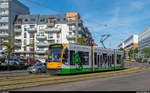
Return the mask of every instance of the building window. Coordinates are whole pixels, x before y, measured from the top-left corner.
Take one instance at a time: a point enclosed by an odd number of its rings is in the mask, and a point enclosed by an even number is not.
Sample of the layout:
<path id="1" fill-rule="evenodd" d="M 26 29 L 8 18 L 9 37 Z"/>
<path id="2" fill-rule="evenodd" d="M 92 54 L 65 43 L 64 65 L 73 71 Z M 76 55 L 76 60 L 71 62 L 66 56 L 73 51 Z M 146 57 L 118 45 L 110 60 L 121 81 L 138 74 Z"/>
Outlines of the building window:
<path id="1" fill-rule="evenodd" d="M 46 20 L 44 19 L 40 19 L 40 22 L 44 22 Z"/>
<path id="2" fill-rule="evenodd" d="M 24 47 L 24 51 L 27 51 L 26 47 Z"/>
<path id="3" fill-rule="evenodd" d="M 64 21 L 66 21 L 66 18 L 64 18 Z"/>
<path id="4" fill-rule="evenodd" d="M 33 44 L 33 40 L 31 38 L 30 40 L 30 44 Z"/>
<path id="5" fill-rule="evenodd" d="M 32 19 L 30 20 L 34 22 L 36 20 L 34 18 L 30 18 Z"/>
<path id="6" fill-rule="evenodd" d="M 54 19 L 50 19 L 50 23 L 54 23 Z"/>
<path id="7" fill-rule="evenodd" d="M 59 22 L 60 20 L 58 17 L 57 21 Z"/>
<path id="8" fill-rule="evenodd" d="M 27 20 L 29 19 L 25 19 L 25 22 L 29 21 Z"/>
<path id="9" fill-rule="evenodd" d="M 72 25 L 70 25 L 69 28 L 69 30 L 72 30 Z"/>
<path id="10" fill-rule="evenodd" d="M 59 36 L 61 35 L 57 34 L 57 38 L 61 37 Z"/>
<path id="11" fill-rule="evenodd" d="M 72 21 L 72 20 L 71 16 L 69 19 L 68 17 L 68 21 Z"/>
<path id="12" fill-rule="evenodd" d="M 72 35 L 72 32 L 69 32 L 69 35 Z"/>
<path id="13" fill-rule="evenodd" d="M 24 33 L 24 38 L 26 38 L 26 33 Z"/>
<path id="14" fill-rule="evenodd" d="M 30 34 L 30 38 L 33 38 L 33 34 Z"/>
<path id="15" fill-rule="evenodd" d="M 34 28 L 36 26 L 34 25 L 30 25 L 30 28 Z"/>
<path id="16" fill-rule="evenodd" d="M 53 38 L 53 34 L 48 34 L 48 38 Z"/>
<path id="17" fill-rule="evenodd" d="M 27 42 L 25 38 L 24 43 L 25 46 Z"/>
<path id="18" fill-rule="evenodd" d="M 44 26 L 39 26 L 40 31 L 42 29 L 44 29 Z"/>

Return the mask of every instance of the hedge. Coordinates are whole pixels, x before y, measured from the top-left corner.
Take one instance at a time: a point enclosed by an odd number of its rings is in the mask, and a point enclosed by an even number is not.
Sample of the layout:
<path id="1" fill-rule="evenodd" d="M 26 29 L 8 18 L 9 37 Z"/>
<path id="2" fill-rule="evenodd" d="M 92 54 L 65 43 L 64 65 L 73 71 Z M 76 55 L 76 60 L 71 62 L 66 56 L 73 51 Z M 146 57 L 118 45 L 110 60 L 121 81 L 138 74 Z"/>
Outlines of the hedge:
<path id="1" fill-rule="evenodd" d="M 29 65 L 27 66 L 9 66 L 9 70 L 25 70 L 29 67 L 31 67 Z M 0 66 L 0 71 L 4 71 L 8 70 L 8 66 Z"/>
<path id="2" fill-rule="evenodd" d="M 5 61 L 5 58 L 0 58 L 0 61 L 3 62 Z"/>

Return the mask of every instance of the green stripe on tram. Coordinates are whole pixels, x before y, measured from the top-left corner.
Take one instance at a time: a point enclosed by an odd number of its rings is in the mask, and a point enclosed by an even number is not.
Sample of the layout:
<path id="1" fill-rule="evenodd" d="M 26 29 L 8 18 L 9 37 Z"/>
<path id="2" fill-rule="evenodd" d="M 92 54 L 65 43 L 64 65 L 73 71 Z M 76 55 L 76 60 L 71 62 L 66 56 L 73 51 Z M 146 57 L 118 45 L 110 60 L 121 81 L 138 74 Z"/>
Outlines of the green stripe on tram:
<path id="1" fill-rule="evenodd" d="M 77 69 L 79 68 L 70 69 L 62 68 L 61 73 L 62 74 L 68 74 L 79 73 L 88 72 L 92 72 L 92 69 L 91 68 L 87 68 Z M 123 69 L 123 66 L 118 66 L 116 67 L 102 68 L 97 68 L 99 67 L 95 68 L 94 67 L 94 71 L 105 71 L 112 70 L 117 69 L 115 70 Z"/>

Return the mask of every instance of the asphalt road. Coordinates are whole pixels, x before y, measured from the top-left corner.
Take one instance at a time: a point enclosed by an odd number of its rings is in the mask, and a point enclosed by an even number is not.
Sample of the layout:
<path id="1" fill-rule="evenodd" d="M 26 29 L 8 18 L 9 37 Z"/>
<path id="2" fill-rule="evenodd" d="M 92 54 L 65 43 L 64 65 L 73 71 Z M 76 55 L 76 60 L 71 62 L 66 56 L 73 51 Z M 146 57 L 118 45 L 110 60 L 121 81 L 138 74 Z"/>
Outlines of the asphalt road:
<path id="1" fill-rule="evenodd" d="M 26 70 L 16 70 L 14 71 L 1 71 L 0 73 L 0 77 L 4 77 L 15 76 L 22 76 L 29 75 L 29 72 L 28 74 Z"/>
<path id="2" fill-rule="evenodd" d="M 0 72 L 0 77 L 4 77 L 15 76 L 21 76 L 30 75 L 26 70 L 18 71 L 20 70 L 16 71 L 10 71 Z M 125 62 L 125 66 L 126 68 L 139 67 L 150 67 L 150 64 L 146 63 L 142 63 L 132 62 L 134 63 L 129 62 Z M 6 73 L 5 74 L 5 72 L 6 72 Z M 19 73 L 18 74 L 18 72 L 19 72 Z"/>
<path id="3" fill-rule="evenodd" d="M 51 85 L 38 86 L 38 87 L 27 88 L 12 90 L 15 91 L 146 91 L 150 90 L 150 71 L 144 71 L 142 72 L 134 73 L 126 75 L 116 76 L 114 77 L 100 78 L 89 80 L 80 81 L 64 83 Z"/>

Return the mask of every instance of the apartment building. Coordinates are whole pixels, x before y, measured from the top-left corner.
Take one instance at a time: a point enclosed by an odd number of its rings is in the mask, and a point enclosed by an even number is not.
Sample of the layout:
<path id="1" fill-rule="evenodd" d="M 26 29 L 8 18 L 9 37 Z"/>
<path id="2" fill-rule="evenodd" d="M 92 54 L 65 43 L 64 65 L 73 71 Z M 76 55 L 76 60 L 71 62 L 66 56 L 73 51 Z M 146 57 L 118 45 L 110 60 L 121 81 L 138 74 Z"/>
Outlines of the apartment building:
<path id="1" fill-rule="evenodd" d="M 87 39 L 88 46 L 94 44 L 94 40 L 92 38 L 91 34 L 88 29 L 88 28 L 84 26 L 79 14 L 75 12 L 76 13 L 70 13 L 54 15 L 18 15 L 15 20 L 14 28 L 14 32 L 15 36 L 14 37 L 15 41 L 14 43 L 16 47 L 17 45 L 19 49 L 15 50 L 15 52 L 17 55 L 26 56 L 33 56 L 33 53 L 35 53 L 35 56 L 38 57 L 46 57 L 49 45 L 55 43 L 80 43 L 78 42 L 77 42 L 79 37 L 80 38 L 83 37 Z M 28 45 L 32 45 L 33 46 L 28 46 Z M 33 47 L 34 45 L 34 49 Z"/>
<path id="2" fill-rule="evenodd" d="M 138 46 L 139 54 L 138 53 L 139 57 L 142 56 L 142 52 L 141 54 L 142 50 L 142 49 L 146 48 L 150 48 L 150 27 L 147 28 L 138 34 L 140 36 L 138 37 L 139 43 L 139 48 Z"/>
<path id="3" fill-rule="evenodd" d="M 124 43 L 122 43 L 118 45 L 118 49 L 124 48 Z"/>
<path id="4" fill-rule="evenodd" d="M 16 15 L 23 14 L 29 14 L 29 8 L 24 5 L 17 0 L 0 0 L 0 43 L 3 41 L 8 41 L 8 37 L 9 35 L 12 39 L 13 37 L 13 28 L 14 30 L 13 26 L 13 23 L 16 16 Z M 0 45 L 0 50 L 4 50 L 6 48 Z"/>
<path id="5" fill-rule="evenodd" d="M 138 47 L 138 35 L 133 35 L 128 38 L 122 43 L 118 46 L 119 50 L 121 47 L 125 49 L 125 53 L 127 58 L 129 57 L 128 54 L 129 50 L 134 49 Z"/>

